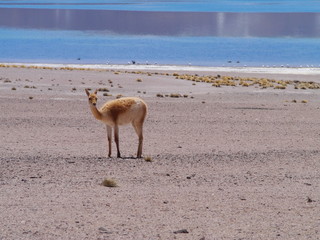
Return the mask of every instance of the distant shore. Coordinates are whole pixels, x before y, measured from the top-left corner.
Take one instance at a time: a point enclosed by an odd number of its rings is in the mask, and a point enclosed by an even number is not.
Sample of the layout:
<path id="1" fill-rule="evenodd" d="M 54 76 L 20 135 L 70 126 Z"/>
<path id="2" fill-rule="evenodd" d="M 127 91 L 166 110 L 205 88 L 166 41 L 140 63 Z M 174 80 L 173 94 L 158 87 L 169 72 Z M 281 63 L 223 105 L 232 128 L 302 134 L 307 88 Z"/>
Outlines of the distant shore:
<path id="1" fill-rule="evenodd" d="M 174 65 L 140 64 L 62 64 L 40 63 L 0 63 L 0 67 L 22 67 L 33 68 L 37 67 L 56 68 L 71 68 L 76 70 L 80 69 L 88 69 L 92 70 L 96 69 L 101 70 L 145 70 L 152 71 L 150 70 L 165 71 L 181 71 L 204 72 L 211 72 L 209 71 L 218 72 L 240 73 L 279 74 L 294 74 L 313 75 L 320 74 L 320 67 L 216 67 L 204 66 L 182 65 Z"/>

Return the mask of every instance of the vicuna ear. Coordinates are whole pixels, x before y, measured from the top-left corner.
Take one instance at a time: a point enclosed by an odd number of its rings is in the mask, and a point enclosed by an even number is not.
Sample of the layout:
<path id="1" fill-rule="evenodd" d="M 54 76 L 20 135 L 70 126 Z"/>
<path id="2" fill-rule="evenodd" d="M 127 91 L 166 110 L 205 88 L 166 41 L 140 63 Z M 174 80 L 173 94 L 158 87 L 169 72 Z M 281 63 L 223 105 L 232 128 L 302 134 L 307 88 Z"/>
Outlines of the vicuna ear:
<path id="1" fill-rule="evenodd" d="M 94 93 L 95 94 L 97 94 L 98 90 L 97 88 Z"/>
<path id="2" fill-rule="evenodd" d="M 89 93 L 88 89 L 85 89 L 85 91 L 88 97 L 89 97 L 90 93 Z"/>

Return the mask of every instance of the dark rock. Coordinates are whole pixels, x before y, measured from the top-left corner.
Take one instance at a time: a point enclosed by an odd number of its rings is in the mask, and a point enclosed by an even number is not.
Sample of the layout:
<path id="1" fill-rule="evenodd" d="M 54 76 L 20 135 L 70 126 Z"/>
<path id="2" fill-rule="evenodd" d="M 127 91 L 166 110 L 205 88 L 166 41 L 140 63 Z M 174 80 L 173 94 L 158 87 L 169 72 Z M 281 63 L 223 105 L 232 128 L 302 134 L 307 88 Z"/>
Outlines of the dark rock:
<path id="1" fill-rule="evenodd" d="M 179 230 L 172 232 L 175 234 L 185 233 L 189 233 L 188 230 L 184 229 Z"/>
<path id="2" fill-rule="evenodd" d="M 309 203 L 311 203 L 315 201 L 313 200 L 309 197 L 307 199 L 308 204 Z"/>
<path id="3" fill-rule="evenodd" d="M 102 227 L 101 227 L 98 229 L 100 233 L 112 234 L 111 233 L 113 232 L 108 231 L 106 228 Z"/>

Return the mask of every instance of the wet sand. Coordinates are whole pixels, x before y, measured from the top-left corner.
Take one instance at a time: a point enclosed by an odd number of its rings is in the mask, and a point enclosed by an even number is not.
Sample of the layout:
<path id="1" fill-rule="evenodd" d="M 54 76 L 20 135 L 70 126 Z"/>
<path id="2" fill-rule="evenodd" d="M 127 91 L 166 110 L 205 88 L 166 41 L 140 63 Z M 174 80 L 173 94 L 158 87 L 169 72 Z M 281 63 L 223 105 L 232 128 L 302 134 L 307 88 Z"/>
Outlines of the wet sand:
<path id="1" fill-rule="evenodd" d="M 288 84 L 285 89 L 263 88 L 257 85 L 247 86 L 227 86 L 213 87 L 211 82 L 191 81 L 178 78 L 187 73 L 191 75 L 233 76 L 279 80 L 320 81 L 318 72 L 260 72 L 232 69 L 179 69 L 136 69 L 120 68 L 92 70 L 64 70 L 57 66 L 46 69 L 0 67 L 0 153 L 0 213 L 0 239 L 217 239 L 318 239 L 320 215 L 319 201 L 320 185 L 319 117 L 320 105 L 320 89 L 295 89 L 295 84 Z M 88 106 L 84 88 L 107 88 L 110 92 L 99 92 L 98 105 L 119 95 L 128 96 L 139 96 L 147 102 L 149 110 L 144 129 L 144 142 L 143 155 L 152 158 L 151 162 L 134 158 L 137 148 L 138 140 L 132 126 L 120 127 L 120 148 L 124 159 L 107 158 L 106 131 L 104 125 L 93 118 Z M 105 178 L 116 180 L 118 187 L 110 188 L 100 185 Z M 115 147 L 113 143 L 113 156 L 115 156 Z M 171 96 L 181 94 L 177 99 Z"/>

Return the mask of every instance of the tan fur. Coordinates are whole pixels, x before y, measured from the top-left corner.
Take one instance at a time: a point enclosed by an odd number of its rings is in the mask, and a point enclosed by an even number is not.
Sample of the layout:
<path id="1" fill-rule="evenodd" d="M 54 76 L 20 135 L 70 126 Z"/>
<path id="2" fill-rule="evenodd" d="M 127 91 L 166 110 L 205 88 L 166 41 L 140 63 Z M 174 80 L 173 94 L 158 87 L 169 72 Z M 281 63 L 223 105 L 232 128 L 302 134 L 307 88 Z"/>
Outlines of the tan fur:
<path id="1" fill-rule="evenodd" d="M 114 127 L 114 135 L 118 153 L 117 156 L 120 157 L 119 144 L 119 130 L 118 126 L 131 123 L 133 126 L 139 138 L 139 143 L 137 155 L 138 158 L 141 158 L 142 151 L 143 133 L 143 125 L 147 112 L 147 105 L 142 99 L 134 97 L 130 97 L 122 98 L 110 101 L 104 104 L 99 110 L 96 108 L 97 98 L 97 91 L 90 93 L 87 88 L 86 91 L 88 97 L 90 108 L 95 118 L 105 123 L 107 127 L 107 135 L 109 146 L 109 158 L 111 155 L 111 132 Z"/>
<path id="2" fill-rule="evenodd" d="M 129 111 L 131 107 L 135 104 L 136 104 L 136 100 L 132 98 L 121 98 L 123 99 L 119 99 L 108 102 L 100 109 L 100 112 L 110 114 L 114 121 L 116 122 L 120 115 Z"/>

